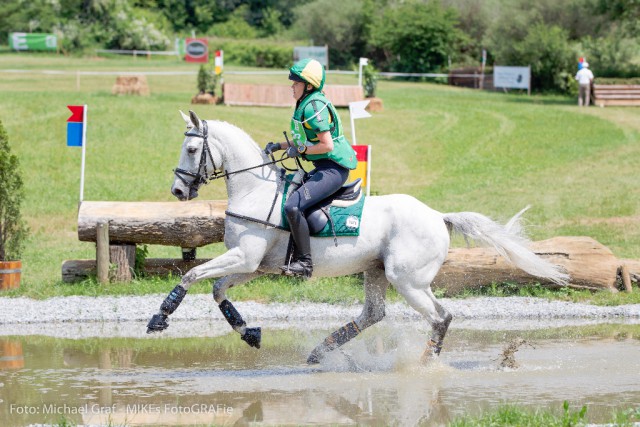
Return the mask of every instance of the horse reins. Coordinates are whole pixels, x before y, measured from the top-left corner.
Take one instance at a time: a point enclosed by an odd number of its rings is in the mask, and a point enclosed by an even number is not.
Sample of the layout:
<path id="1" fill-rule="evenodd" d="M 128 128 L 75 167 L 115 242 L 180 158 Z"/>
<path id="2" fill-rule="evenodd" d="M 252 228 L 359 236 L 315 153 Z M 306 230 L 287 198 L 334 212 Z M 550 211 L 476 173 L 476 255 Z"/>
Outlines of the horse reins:
<path id="1" fill-rule="evenodd" d="M 202 121 L 202 133 L 195 126 L 183 134 L 186 136 L 203 138 L 203 146 L 199 163 L 198 171 L 195 173 L 179 168 L 173 170 L 175 176 L 183 182 L 189 188 L 189 195 L 194 187 L 197 189 L 202 185 L 208 184 L 211 181 L 236 174 L 282 162 L 290 157 L 283 156 L 277 160 L 270 154 L 272 161 L 258 165 L 234 171 L 220 171 L 217 167 L 208 143 L 208 126 L 206 121 Z M 266 221 L 233 213 L 229 211 L 224 211 L 227 215 L 246 220 L 255 222 L 272 227 L 287 230 L 283 227 L 269 222 L 270 217 L 273 212 L 279 191 L 276 187 L 276 192 Z M 207 157 L 211 161 L 213 168 L 212 175 L 207 172 Z M 285 169 L 291 171 L 284 165 L 282 165 L 284 169 L 280 169 L 283 180 L 284 179 Z M 185 176 L 193 178 L 190 182 Z M 299 160 L 295 158 L 300 167 Z"/>
<path id="2" fill-rule="evenodd" d="M 277 160 L 271 154 L 272 161 L 246 168 L 234 171 L 220 171 L 217 167 L 208 143 L 208 126 L 206 121 L 202 121 L 203 129 L 202 134 L 198 131 L 194 131 L 195 127 L 184 133 L 185 136 L 198 137 L 203 139 L 203 147 L 200 158 L 198 171 L 195 173 L 176 167 L 173 171 L 176 177 L 180 179 L 190 190 L 194 187 L 198 188 L 202 185 L 209 183 L 211 181 L 224 177 L 228 177 L 235 174 L 282 162 L 290 157 L 283 157 Z M 208 175 L 207 168 L 207 156 L 213 166 L 213 173 Z M 193 178 L 190 182 L 184 176 Z"/>

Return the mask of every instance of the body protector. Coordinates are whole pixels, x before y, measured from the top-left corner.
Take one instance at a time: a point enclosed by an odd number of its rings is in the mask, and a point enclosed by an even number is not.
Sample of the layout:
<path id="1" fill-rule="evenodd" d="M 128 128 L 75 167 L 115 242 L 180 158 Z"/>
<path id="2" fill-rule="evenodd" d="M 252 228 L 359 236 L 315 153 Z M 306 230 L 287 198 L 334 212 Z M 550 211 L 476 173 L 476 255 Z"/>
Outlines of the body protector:
<path id="1" fill-rule="evenodd" d="M 356 154 L 343 133 L 340 119 L 333 106 L 320 90 L 315 90 L 302 99 L 297 106 L 291 121 L 291 132 L 294 143 L 299 147 L 304 145 L 311 146 L 319 142 L 317 134 L 325 131 L 329 131 L 333 140 L 334 148 L 331 152 L 320 154 L 311 154 L 305 155 L 306 159 L 312 161 L 324 159 L 329 159 L 346 168 L 352 170 L 356 168 L 357 164 Z"/>

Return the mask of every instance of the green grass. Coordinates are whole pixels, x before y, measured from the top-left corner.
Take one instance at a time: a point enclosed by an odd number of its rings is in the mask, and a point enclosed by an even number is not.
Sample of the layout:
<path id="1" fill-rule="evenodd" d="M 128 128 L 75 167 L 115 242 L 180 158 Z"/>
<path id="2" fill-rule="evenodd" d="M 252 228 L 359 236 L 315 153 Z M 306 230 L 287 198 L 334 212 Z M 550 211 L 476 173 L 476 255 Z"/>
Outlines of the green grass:
<path id="1" fill-rule="evenodd" d="M 448 424 L 448 427 L 572 427 L 586 425 L 588 422 L 587 405 L 577 409 L 572 409 L 566 400 L 563 405 L 563 410 L 561 414 L 547 409 L 528 410 L 518 405 L 509 404 L 500 406 L 496 410 L 484 413 L 477 417 L 467 416 L 461 417 Z M 611 423 L 620 427 L 631 426 L 636 422 L 640 421 L 640 407 L 618 411 L 612 414 Z"/>
<path id="2" fill-rule="evenodd" d="M 384 110 L 369 119 L 357 121 L 359 142 L 373 145 L 372 191 L 377 194 L 408 193 L 442 212 L 472 210 L 504 221 L 529 203 L 534 206 L 526 215 L 530 237 L 539 240 L 561 235 L 588 235 L 609 247 L 618 258 L 640 258 L 640 188 L 636 163 L 640 155 L 640 108 L 577 109 L 573 99 L 555 96 L 490 93 L 423 83 L 382 80 L 377 95 L 384 100 Z M 22 211 L 32 231 L 23 259 L 23 283 L 20 290 L 5 295 L 25 295 L 42 298 L 53 295 L 167 292 L 177 280 L 146 279 L 127 285 L 99 286 L 90 281 L 72 285 L 60 284 L 60 267 L 63 260 L 95 257 L 95 245 L 78 241 L 76 224 L 81 149 L 66 147 L 67 105 L 88 103 L 88 138 L 86 164 L 85 200 L 173 201 L 169 191 L 179 153 L 184 125 L 176 110 L 194 109 L 203 118 L 227 120 L 245 129 L 260 145 L 279 138 L 288 125 L 290 109 L 190 105 L 190 98 L 195 94 L 197 65 L 187 64 L 172 58 L 68 58 L 52 55 L 20 54 L 0 54 L 0 118 L 7 130 L 13 151 L 20 157 L 27 197 Z M 260 282 L 239 288 L 235 297 L 279 300 L 351 301 L 362 292 L 350 278 L 340 280 Z M 115 75 L 81 76 L 78 90 L 75 71 L 194 71 L 188 76 L 148 76 L 151 97 L 117 97 L 110 94 Z M 287 84 L 284 76 L 224 76 L 227 82 L 246 81 Z M 225 199 L 224 185 L 214 182 L 201 191 L 201 199 Z M 149 246 L 149 257 L 179 257 L 179 248 Z M 198 249 L 198 257 L 213 257 L 225 251 L 221 243 Z M 329 84 L 356 84 L 355 76 L 329 75 Z M 347 109 L 340 110 L 347 135 L 351 134 Z M 61 70 L 72 74 L 41 74 L 41 70 Z M 1 72 L 7 69 L 30 70 L 22 73 Z M 210 285 L 203 284 L 200 291 L 209 292 Z M 245 69 L 227 65 L 227 71 Z"/>
<path id="3" fill-rule="evenodd" d="M 607 292 L 594 292 L 587 290 L 579 290 L 567 287 L 555 288 L 546 287 L 539 284 L 533 284 L 523 285 L 512 283 L 492 283 L 492 284 L 472 289 L 467 289 L 455 294 L 450 294 L 441 289 L 436 289 L 435 293 L 437 297 L 467 298 L 472 297 L 504 297 L 513 296 L 545 298 L 543 299 L 585 303 L 603 306 L 610 306 L 628 304 L 640 304 L 640 292 L 634 292 L 630 293 L 622 292 L 615 293 Z"/>

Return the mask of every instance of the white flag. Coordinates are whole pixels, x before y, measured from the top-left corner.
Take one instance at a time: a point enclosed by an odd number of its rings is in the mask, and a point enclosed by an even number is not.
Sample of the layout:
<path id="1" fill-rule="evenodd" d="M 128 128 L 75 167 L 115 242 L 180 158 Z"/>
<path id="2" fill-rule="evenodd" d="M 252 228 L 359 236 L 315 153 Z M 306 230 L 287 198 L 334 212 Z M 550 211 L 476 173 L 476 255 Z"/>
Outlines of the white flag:
<path id="1" fill-rule="evenodd" d="M 358 101 L 350 102 L 349 105 L 350 114 L 352 119 L 366 118 L 371 117 L 371 114 L 365 110 L 371 100 L 364 100 L 362 101 Z"/>
<path id="2" fill-rule="evenodd" d="M 368 58 L 362 58 L 362 56 L 359 60 L 359 64 L 360 66 L 364 66 L 368 65 Z"/>

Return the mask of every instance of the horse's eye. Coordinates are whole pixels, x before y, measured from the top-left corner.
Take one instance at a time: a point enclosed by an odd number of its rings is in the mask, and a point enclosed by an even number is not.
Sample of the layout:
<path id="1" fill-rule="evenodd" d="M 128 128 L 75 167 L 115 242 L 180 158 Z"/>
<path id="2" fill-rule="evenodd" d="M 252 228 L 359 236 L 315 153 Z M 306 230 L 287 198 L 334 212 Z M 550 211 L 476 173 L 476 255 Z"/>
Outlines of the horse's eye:
<path id="1" fill-rule="evenodd" d="M 197 150 L 197 147 L 189 147 L 187 151 L 188 151 L 189 154 L 195 154 Z"/>

